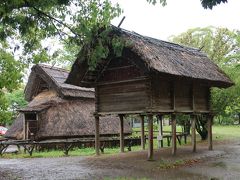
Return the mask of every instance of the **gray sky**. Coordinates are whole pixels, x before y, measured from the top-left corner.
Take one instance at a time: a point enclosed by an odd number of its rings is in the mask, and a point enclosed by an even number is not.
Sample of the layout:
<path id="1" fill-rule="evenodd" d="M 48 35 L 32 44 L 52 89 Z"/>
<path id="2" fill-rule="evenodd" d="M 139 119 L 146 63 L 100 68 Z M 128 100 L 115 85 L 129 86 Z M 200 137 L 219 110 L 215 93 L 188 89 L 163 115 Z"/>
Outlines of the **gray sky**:
<path id="1" fill-rule="evenodd" d="M 111 0 L 115 3 L 118 2 L 124 11 L 124 12 L 120 17 L 113 20 L 111 24 L 118 25 L 123 16 L 126 16 L 126 18 L 121 26 L 123 28 L 132 31 L 134 31 L 140 34 L 149 36 L 164 40 L 166 40 L 170 36 L 179 34 L 191 28 L 200 27 L 214 26 L 219 27 L 226 27 L 230 29 L 236 29 L 240 30 L 240 0 L 229 0 L 229 2 L 225 4 L 221 4 L 213 8 L 213 10 L 205 10 L 201 5 L 200 0 L 167 0 L 167 6 L 163 7 L 159 4 L 154 6 L 147 3 L 146 0 Z"/>

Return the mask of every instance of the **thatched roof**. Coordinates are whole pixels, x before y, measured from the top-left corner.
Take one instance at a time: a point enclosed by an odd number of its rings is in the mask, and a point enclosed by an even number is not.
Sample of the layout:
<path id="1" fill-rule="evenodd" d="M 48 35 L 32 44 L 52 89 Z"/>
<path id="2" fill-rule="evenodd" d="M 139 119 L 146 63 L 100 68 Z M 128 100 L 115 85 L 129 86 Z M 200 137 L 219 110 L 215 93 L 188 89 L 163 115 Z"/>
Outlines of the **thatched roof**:
<path id="1" fill-rule="evenodd" d="M 197 49 L 191 48 L 176 44 L 140 35 L 134 32 L 130 32 L 126 30 L 118 28 L 113 27 L 113 30 L 109 36 L 116 35 L 127 42 L 128 45 L 124 48 L 122 55 L 126 57 L 132 56 L 131 60 L 142 69 L 142 71 L 149 73 L 156 73 L 169 76 L 185 78 L 198 80 L 207 82 L 211 86 L 224 87 L 228 87 L 234 84 L 232 82 L 221 69 L 208 58 L 206 54 Z M 100 74 L 104 68 L 103 64 L 107 65 L 106 60 L 102 60 L 98 65 L 95 72 L 89 70 L 87 63 L 88 59 L 85 58 L 84 51 L 78 55 L 80 56 L 75 62 L 70 73 L 68 78 L 66 82 L 70 84 L 77 85 L 83 85 L 87 87 L 93 87 L 98 77 L 99 76 L 92 76 L 92 74 Z M 91 74 L 91 78 L 85 78 Z"/>
<path id="2" fill-rule="evenodd" d="M 45 65 L 35 65 L 32 69 L 29 79 L 25 89 L 25 96 L 28 101 L 30 101 L 26 107 L 19 109 L 20 115 L 15 121 L 8 131 L 6 137 L 17 139 L 23 139 L 23 123 L 24 113 L 38 113 L 39 129 L 36 135 L 36 139 L 63 138 L 90 136 L 94 136 L 95 129 L 93 112 L 95 112 L 95 107 L 94 90 L 89 88 L 84 88 L 71 85 L 64 83 L 64 82 L 69 73 L 66 70 Z M 100 133 L 103 135 L 117 135 L 119 132 L 119 118 L 115 116 L 102 117 L 100 123 L 101 128 Z M 125 121 L 125 133 L 131 133 L 130 127 Z"/>
<path id="3" fill-rule="evenodd" d="M 37 113 L 39 121 L 39 129 L 36 135 L 37 139 L 64 138 L 90 136 L 94 136 L 95 130 L 93 113 L 95 112 L 95 100 L 90 98 L 74 99 L 63 99 L 57 95 L 55 91 L 48 91 L 38 94 L 26 107 L 18 111 L 26 113 L 32 112 Z M 119 132 L 119 125 L 120 121 L 118 117 L 113 116 L 100 117 L 100 135 L 117 135 Z M 22 118 L 17 118 L 14 123 L 11 127 L 9 133 L 6 137 L 20 139 L 22 138 L 23 122 Z M 127 134 L 131 133 L 130 127 L 126 121 L 124 125 L 125 133 Z"/>
<path id="4" fill-rule="evenodd" d="M 23 137 L 23 124 L 24 114 L 20 113 L 15 120 L 4 136 L 4 137 L 14 139 L 22 139 Z"/>
<path id="5" fill-rule="evenodd" d="M 68 84 L 64 83 L 64 82 L 68 76 L 68 71 L 67 71 L 63 69 L 50 66 L 41 64 L 39 64 L 32 67 L 30 76 L 29 77 L 28 82 L 25 88 L 25 98 L 27 101 L 31 101 L 34 97 L 42 91 L 47 90 L 53 90 L 57 92 L 60 97 L 65 98 L 82 98 L 80 97 L 89 98 L 94 98 L 94 90 L 92 89 L 81 87 L 75 86 Z"/>

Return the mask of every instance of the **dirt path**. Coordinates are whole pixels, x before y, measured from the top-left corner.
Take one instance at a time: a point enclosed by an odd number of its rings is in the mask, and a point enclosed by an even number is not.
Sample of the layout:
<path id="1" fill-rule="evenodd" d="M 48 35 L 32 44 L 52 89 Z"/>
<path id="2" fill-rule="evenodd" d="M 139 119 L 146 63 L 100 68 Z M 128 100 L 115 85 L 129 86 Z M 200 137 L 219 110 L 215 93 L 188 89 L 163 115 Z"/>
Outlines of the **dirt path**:
<path id="1" fill-rule="evenodd" d="M 191 147 L 180 147 L 175 158 L 171 154 L 171 150 L 167 148 L 155 152 L 155 161 L 146 161 L 147 153 L 146 151 L 138 152 L 133 152 L 115 155 L 105 155 L 98 157 L 74 157 L 52 158 L 39 158 L 17 159 L 0 159 L 0 179 L 34 179 L 32 180 L 56 179 L 113 179 L 125 177 L 153 179 L 224 179 L 240 179 L 240 142 L 226 142 L 222 144 L 215 144 L 214 151 L 208 151 L 206 148 L 207 146 L 203 144 L 199 145 L 197 153 L 191 153 Z"/>

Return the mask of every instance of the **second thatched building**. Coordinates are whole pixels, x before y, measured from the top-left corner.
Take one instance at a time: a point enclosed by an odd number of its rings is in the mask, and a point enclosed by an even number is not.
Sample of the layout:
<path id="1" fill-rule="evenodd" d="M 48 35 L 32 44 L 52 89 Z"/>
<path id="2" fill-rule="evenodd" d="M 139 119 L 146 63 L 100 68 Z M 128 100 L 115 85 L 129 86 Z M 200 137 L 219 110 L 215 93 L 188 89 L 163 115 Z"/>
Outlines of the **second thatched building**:
<path id="1" fill-rule="evenodd" d="M 32 69 L 28 82 L 25 89 L 25 99 L 30 103 L 24 108 L 19 110 L 19 115 L 5 136 L 8 138 L 17 139 L 28 139 L 32 138 L 36 140 L 83 137 L 89 137 L 94 136 L 95 130 L 93 113 L 95 112 L 94 90 L 89 88 L 83 88 L 63 83 L 69 74 L 66 70 L 45 65 L 35 65 Z M 114 116 L 107 116 L 101 122 L 101 136 L 111 136 L 118 135 L 119 131 L 119 119 Z M 125 133 L 131 133 L 129 125 L 125 122 Z"/>

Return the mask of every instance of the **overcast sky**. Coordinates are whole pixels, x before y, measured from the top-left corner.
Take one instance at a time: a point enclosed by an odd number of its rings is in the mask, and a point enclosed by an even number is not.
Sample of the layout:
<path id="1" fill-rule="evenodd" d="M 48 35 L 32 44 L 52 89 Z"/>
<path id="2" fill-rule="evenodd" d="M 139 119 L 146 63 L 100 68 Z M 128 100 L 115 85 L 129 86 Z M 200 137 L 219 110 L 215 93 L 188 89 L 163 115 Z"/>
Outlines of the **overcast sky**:
<path id="1" fill-rule="evenodd" d="M 113 20 L 111 24 L 118 25 L 124 15 L 126 18 L 121 26 L 123 28 L 132 31 L 134 31 L 140 34 L 149 36 L 164 40 L 167 40 L 169 36 L 179 34 L 191 28 L 200 27 L 214 26 L 219 27 L 226 27 L 230 29 L 236 29 L 240 30 L 240 0 L 229 0 L 229 2 L 225 4 L 221 4 L 216 6 L 211 10 L 204 9 L 201 5 L 200 0 L 167 0 L 167 6 L 163 7 L 159 4 L 154 6 L 147 3 L 146 0 L 112 0 L 112 2 L 118 2 L 124 11 L 124 12 L 120 17 Z"/>

